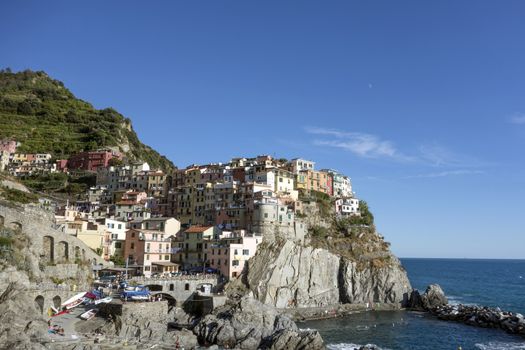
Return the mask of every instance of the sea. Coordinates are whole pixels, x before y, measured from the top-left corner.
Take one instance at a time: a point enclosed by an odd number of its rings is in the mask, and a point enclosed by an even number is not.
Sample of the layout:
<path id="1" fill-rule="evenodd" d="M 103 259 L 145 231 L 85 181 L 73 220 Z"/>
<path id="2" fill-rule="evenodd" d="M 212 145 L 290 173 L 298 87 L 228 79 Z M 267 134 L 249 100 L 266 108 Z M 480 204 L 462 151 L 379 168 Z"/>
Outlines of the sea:
<path id="1" fill-rule="evenodd" d="M 299 329 L 318 329 L 329 349 L 336 350 L 355 349 L 362 345 L 374 344 L 383 349 L 432 349 L 469 350 L 508 349 L 512 350 L 525 349 L 525 337 L 508 334 L 499 329 L 485 329 L 447 321 L 442 321 L 424 313 L 405 311 L 360 312 L 341 318 L 298 323 Z M 430 283 L 437 283 L 442 287 L 450 303 L 473 304 L 497 307 L 506 310 L 525 314 L 525 260 L 452 259 L 425 259 L 407 258 L 401 260 L 407 272 L 413 287 L 423 292 Z"/>

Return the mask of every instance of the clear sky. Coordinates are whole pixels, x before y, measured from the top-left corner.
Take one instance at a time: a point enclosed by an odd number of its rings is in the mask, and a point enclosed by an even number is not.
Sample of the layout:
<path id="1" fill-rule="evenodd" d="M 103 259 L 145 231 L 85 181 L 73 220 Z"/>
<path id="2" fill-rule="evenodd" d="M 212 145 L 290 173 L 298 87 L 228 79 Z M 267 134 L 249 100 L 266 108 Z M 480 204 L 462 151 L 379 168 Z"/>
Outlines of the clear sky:
<path id="1" fill-rule="evenodd" d="M 79 98 L 91 102 L 98 108 L 113 107 L 131 119 L 141 139 L 182 167 L 195 163 L 227 161 L 232 157 L 270 154 L 279 157 L 302 157 L 316 161 L 319 168 L 328 167 L 338 169 L 351 177 L 357 196 L 367 200 L 375 215 L 378 228 L 392 244 L 393 251 L 403 257 L 458 257 L 525 258 L 525 2 L 519 0 L 493 1 L 390 1 L 47 1 L 12 1 L 0 3 L 0 68 L 43 70 L 66 84 Z"/>

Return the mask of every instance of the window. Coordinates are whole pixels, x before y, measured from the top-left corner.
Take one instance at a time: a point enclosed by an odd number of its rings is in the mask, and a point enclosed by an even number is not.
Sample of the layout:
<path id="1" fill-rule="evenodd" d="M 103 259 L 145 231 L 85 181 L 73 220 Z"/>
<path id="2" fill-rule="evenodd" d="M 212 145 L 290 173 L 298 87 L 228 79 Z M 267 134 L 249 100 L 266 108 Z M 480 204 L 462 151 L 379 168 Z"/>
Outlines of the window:
<path id="1" fill-rule="evenodd" d="M 120 242 L 115 242 L 115 248 L 117 249 L 121 249 L 122 247 L 122 243 Z"/>
<path id="2" fill-rule="evenodd" d="M 149 260 L 149 254 L 148 254 L 146 255 L 145 256 L 145 260 Z"/>
<path id="3" fill-rule="evenodd" d="M 174 291 L 174 284 L 172 284 L 174 283 L 170 284 L 169 289 L 170 291 Z"/>
<path id="4" fill-rule="evenodd" d="M 134 243 L 132 242 L 130 246 L 131 249 L 134 249 Z"/>
<path id="5" fill-rule="evenodd" d="M 122 228 L 122 224 L 118 224 L 118 229 L 121 229 Z M 114 227 L 114 223 L 112 226 Z"/>
<path id="6" fill-rule="evenodd" d="M 232 260 L 232 266 L 239 266 L 239 261 L 237 260 Z"/>
<path id="7" fill-rule="evenodd" d="M 135 238 L 135 232 L 132 232 L 131 234 L 131 238 Z"/>
<path id="8" fill-rule="evenodd" d="M 190 287 L 189 283 L 186 283 L 185 285 L 185 289 L 187 292 L 190 288 Z"/>
<path id="9" fill-rule="evenodd" d="M 264 213 L 264 218 L 268 218 L 268 213 Z"/>
<path id="10" fill-rule="evenodd" d="M 144 269 L 146 271 L 150 271 L 150 266 L 145 266 Z"/>
<path id="11" fill-rule="evenodd" d="M 249 249 L 243 249 L 243 255 L 249 255 Z"/>
<path id="12" fill-rule="evenodd" d="M 170 256 L 169 255 L 165 255 L 165 260 L 170 260 Z"/>
<path id="13" fill-rule="evenodd" d="M 234 255 L 238 255 L 238 251 L 236 248 L 234 251 Z"/>

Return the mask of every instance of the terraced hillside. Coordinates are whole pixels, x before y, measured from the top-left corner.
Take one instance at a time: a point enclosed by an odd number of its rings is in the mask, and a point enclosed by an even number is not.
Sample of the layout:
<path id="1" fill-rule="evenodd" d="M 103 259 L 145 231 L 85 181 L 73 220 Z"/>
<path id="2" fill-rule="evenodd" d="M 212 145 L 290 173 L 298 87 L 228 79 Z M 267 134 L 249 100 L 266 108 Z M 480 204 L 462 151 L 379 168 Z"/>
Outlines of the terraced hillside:
<path id="1" fill-rule="evenodd" d="M 130 120 L 111 108 L 97 110 L 89 103 L 77 98 L 66 88 L 62 82 L 52 79 L 44 72 L 34 72 L 29 70 L 13 73 L 9 70 L 1 70 L 0 75 L 0 139 L 7 137 L 14 138 L 23 144 L 17 150 L 28 153 L 51 153 L 55 159 L 66 158 L 70 155 L 82 151 L 108 147 L 125 153 L 129 158 L 147 161 L 153 167 L 168 170 L 174 167 L 173 163 L 150 147 L 141 142 L 134 131 Z"/>

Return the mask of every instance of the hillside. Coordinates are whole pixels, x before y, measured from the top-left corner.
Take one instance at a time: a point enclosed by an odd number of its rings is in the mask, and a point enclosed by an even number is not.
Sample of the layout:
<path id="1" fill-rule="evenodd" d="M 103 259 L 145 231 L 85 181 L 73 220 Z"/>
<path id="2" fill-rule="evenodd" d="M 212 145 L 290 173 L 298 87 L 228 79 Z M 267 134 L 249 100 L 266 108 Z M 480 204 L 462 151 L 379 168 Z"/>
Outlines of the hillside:
<path id="1" fill-rule="evenodd" d="M 8 70 L 1 70 L 0 75 L 0 139 L 8 137 L 15 139 L 23 144 L 17 150 L 22 153 L 51 153 L 55 159 L 65 158 L 80 151 L 93 150 L 106 147 L 123 152 L 129 158 L 148 162 L 152 167 L 167 170 L 174 168 L 173 163 L 139 140 L 132 127 L 131 121 L 112 108 L 97 110 L 90 104 L 75 97 L 60 81 L 52 79 L 44 72 L 35 72 L 28 70 L 21 72 L 13 73 Z"/>

